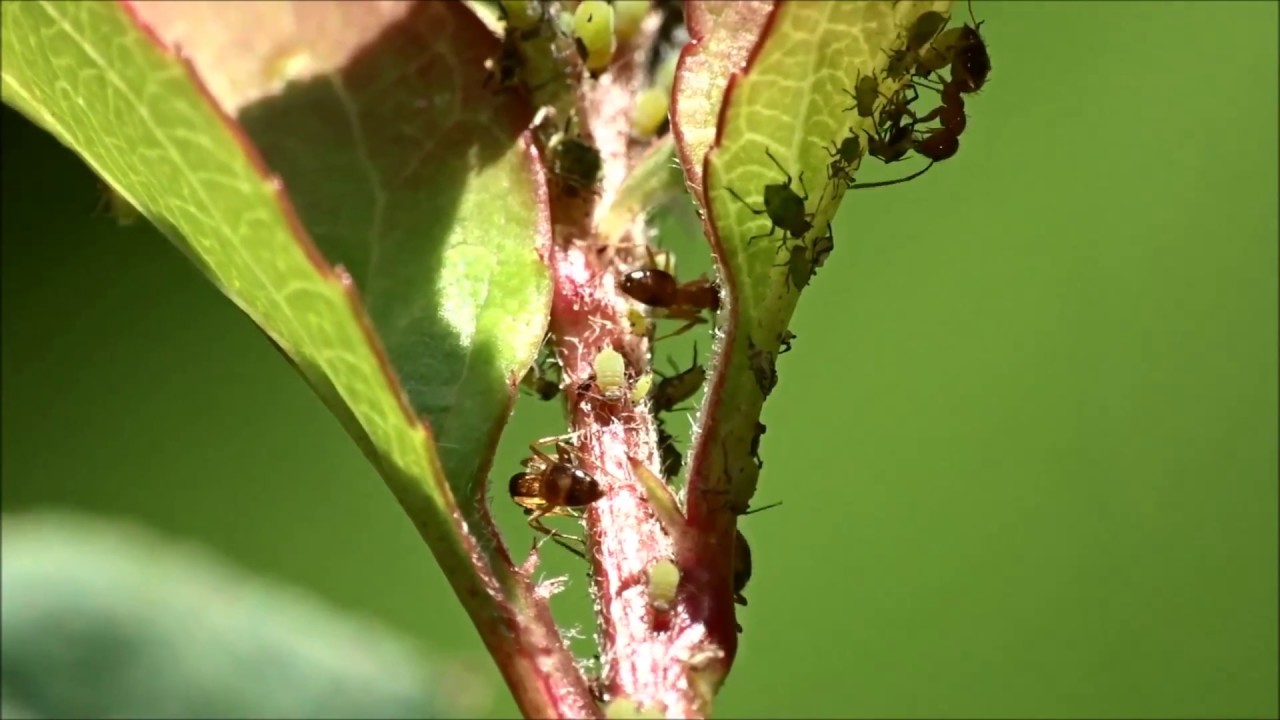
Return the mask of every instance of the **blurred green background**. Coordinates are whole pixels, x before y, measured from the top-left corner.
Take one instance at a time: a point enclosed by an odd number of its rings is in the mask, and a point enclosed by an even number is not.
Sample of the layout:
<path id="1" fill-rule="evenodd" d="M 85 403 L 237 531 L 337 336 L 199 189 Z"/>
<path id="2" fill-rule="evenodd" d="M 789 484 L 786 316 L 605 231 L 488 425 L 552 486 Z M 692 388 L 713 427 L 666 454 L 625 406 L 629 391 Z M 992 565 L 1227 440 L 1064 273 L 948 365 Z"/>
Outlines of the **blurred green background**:
<path id="1" fill-rule="evenodd" d="M 1277 5 L 1273 3 L 979 3 L 994 68 L 985 92 L 971 100 L 961 153 L 913 183 L 849 196 L 837 222 L 838 250 L 807 292 L 795 317 L 796 349 L 780 361 L 780 384 L 766 407 L 760 503 L 783 500 L 782 508 L 743 520 L 756 564 L 741 651 L 717 708 L 717 716 L 1275 717 L 1277 710 Z M 96 180 L 71 152 L 6 108 L 3 125 L 2 503 L 5 513 L 56 504 L 126 517 L 209 544 L 252 570 L 304 586 L 353 611 L 382 620 L 491 684 L 491 716 L 516 712 L 465 614 L 391 495 L 317 398 L 252 325 L 153 229 L 95 218 Z M 502 479 L 514 471 L 529 439 L 558 425 L 558 409 L 526 400 L 517 408 L 493 472 Z M 562 553 L 547 553 L 547 573 L 569 572 L 572 585 L 555 603 L 565 623 L 591 633 L 583 570 Z M 514 546 L 529 541 L 518 514 L 501 501 L 495 506 Z M 706 265 L 698 237 L 677 244 L 683 274 Z M 658 350 L 686 361 L 690 339 Z M 894 178 L 896 167 L 859 175 L 862 180 Z"/>

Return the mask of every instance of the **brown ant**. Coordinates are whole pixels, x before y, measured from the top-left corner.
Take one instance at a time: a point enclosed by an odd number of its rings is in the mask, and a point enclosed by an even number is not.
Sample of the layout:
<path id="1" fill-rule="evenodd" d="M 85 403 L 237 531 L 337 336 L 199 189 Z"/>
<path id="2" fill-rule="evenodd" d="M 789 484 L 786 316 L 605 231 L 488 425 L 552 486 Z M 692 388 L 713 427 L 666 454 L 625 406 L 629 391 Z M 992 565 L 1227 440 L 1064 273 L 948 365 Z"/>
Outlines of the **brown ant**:
<path id="1" fill-rule="evenodd" d="M 549 515 L 577 516 L 568 509 L 587 506 L 603 497 L 604 492 L 597 480 L 577 465 L 575 457 L 576 451 L 562 441 L 570 437 L 570 434 L 539 439 L 529 445 L 532 455 L 521 463 L 526 468 L 509 479 L 509 493 L 513 501 L 524 509 L 529 525 L 540 532 L 554 538 L 559 537 L 581 541 L 553 530 L 543 524 L 542 518 Z M 539 449 L 541 445 L 556 444 L 557 454 L 554 458 Z"/>
<path id="2" fill-rule="evenodd" d="M 664 310 L 664 318 L 686 320 L 685 324 L 677 330 L 655 340 L 659 340 L 681 334 L 698 324 L 706 322 L 702 315 L 702 310 L 718 311 L 720 307 L 720 289 L 717 283 L 704 277 L 682 284 L 677 281 L 675 277 L 665 270 L 653 267 L 654 261 L 652 250 L 646 247 L 650 262 L 650 267 L 634 270 L 623 276 L 621 284 L 622 292 L 644 305 Z"/>
<path id="3" fill-rule="evenodd" d="M 693 349 L 693 361 L 691 366 L 687 369 L 670 376 L 659 374 L 662 379 L 654 389 L 652 394 L 653 410 L 656 413 L 674 411 L 678 404 L 691 398 L 702 386 L 706 378 L 705 366 L 699 364 L 697 356 L 697 346 L 695 342 Z"/>
<path id="4" fill-rule="evenodd" d="M 806 212 L 806 204 L 809 196 L 804 183 L 804 172 L 800 172 L 798 178 L 803 194 L 799 194 L 791 187 L 793 178 L 766 146 L 765 153 L 784 175 L 786 179 L 783 183 L 765 184 L 763 191 L 764 208 L 754 208 L 733 189 L 729 187 L 729 192 L 751 212 L 756 215 L 767 215 L 771 222 L 770 231 L 747 239 L 748 245 L 757 238 L 771 237 L 780 227 L 784 232 L 784 245 L 788 234 L 798 241 L 812 229 L 814 213 Z"/>

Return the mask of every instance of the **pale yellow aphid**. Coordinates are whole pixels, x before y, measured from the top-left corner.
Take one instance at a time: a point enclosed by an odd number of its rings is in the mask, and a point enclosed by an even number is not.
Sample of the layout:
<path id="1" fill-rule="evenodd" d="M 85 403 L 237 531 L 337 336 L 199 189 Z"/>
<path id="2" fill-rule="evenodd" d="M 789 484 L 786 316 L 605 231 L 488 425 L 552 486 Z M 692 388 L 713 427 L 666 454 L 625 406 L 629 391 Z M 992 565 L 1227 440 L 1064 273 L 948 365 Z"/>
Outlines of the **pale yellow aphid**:
<path id="1" fill-rule="evenodd" d="M 617 401 L 626 395 L 627 389 L 625 360 L 621 354 L 612 348 L 605 348 L 598 353 L 593 362 L 596 384 L 604 398 L 611 401 Z"/>
<path id="2" fill-rule="evenodd" d="M 662 560 L 655 563 L 648 568 L 648 592 L 651 605 L 657 610 L 665 612 L 670 610 L 675 599 L 680 579 L 680 572 L 676 565 L 669 560 Z"/>
<path id="3" fill-rule="evenodd" d="M 680 53 L 671 53 L 656 70 L 654 78 L 654 86 L 666 89 L 669 94 L 673 86 L 676 71 Z"/>
<path id="4" fill-rule="evenodd" d="M 641 336 L 648 335 L 652 327 L 652 323 L 649 317 L 642 311 L 638 308 L 633 306 L 628 309 L 627 314 L 627 320 L 631 330 L 634 335 Z"/>
<path id="5" fill-rule="evenodd" d="M 499 0 L 508 28 L 519 31 L 531 29 L 537 27 L 544 15 L 544 7 L 541 1 L 535 0 Z"/>
<path id="6" fill-rule="evenodd" d="M 644 373 L 635 383 L 632 388 L 631 397 L 633 404 L 638 404 L 647 398 L 653 385 L 653 373 Z"/>
<path id="7" fill-rule="evenodd" d="M 602 73 L 608 66 L 612 60 L 617 44 L 615 33 L 615 13 L 611 4 L 602 0 L 584 0 L 578 4 L 574 13 L 573 36 L 579 54 L 586 68 L 593 76 Z"/>
<path id="8" fill-rule="evenodd" d="M 627 42 L 638 32 L 651 7 L 651 0 L 614 0 L 613 5 L 615 16 L 615 34 L 619 42 Z"/>
<path id="9" fill-rule="evenodd" d="M 636 97 L 631 119 L 632 134 L 639 139 L 648 139 L 656 136 L 668 116 L 670 100 L 670 90 L 657 86 L 653 86 L 640 91 Z"/>

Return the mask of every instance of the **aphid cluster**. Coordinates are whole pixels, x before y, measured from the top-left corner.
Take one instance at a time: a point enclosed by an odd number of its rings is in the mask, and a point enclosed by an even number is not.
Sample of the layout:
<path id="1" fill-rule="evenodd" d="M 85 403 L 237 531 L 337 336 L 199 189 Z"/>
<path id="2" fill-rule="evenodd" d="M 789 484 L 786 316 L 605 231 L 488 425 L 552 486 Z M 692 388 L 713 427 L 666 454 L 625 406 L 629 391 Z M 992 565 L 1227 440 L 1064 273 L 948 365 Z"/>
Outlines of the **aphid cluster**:
<path id="1" fill-rule="evenodd" d="M 855 111 L 860 118 L 874 120 L 874 130 L 866 138 L 867 154 L 888 164 L 903 160 L 912 152 L 931 161 L 924 168 L 903 178 L 877 183 L 855 184 L 852 172 L 852 159 L 857 156 L 861 141 L 855 132 L 829 151 L 832 157 L 828 178 L 851 189 L 867 189 L 905 182 L 920 176 L 936 163 L 953 157 L 958 151 L 960 137 L 967 124 L 964 95 L 979 92 L 990 70 L 990 59 L 970 2 L 969 10 L 972 23 L 943 31 L 947 17 L 933 11 L 922 13 L 911 26 L 905 46 L 891 53 L 885 75 L 892 79 L 907 79 L 907 83 L 891 97 L 884 97 L 879 90 L 879 83 L 874 76 L 859 76 L 852 91 L 845 90 L 854 102 L 845 111 Z M 919 98 L 919 87 L 939 93 L 940 105 L 920 115 L 911 107 Z M 878 118 L 874 117 L 875 102 L 882 97 L 885 101 Z M 942 71 L 950 67 L 950 78 L 943 78 Z M 940 126 L 929 128 L 922 127 L 936 120 Z"/>

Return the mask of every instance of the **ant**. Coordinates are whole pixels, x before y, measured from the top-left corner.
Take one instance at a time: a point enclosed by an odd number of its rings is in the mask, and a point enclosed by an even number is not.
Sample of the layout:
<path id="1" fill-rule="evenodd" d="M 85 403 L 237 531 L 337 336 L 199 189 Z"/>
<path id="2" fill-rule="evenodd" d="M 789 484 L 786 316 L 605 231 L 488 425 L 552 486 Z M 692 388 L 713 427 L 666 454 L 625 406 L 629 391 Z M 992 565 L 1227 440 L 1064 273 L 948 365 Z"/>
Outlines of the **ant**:
<path id="1" fill-rule="evenodd" d="M 703 310 L 719 311 L 720 305 L 720 289 L 717 283 L 704 277 L 682 284 L 667 270 L 657 268 L 651 248 L 645 247 L 651 266 L 631 271 L 622 277 L 621 291 L 644 305 L 664 310 L 662 317 L 687 321 L 680 329 L 654 340 L 659 340 L 681 334 L 696 325 L 706 321 L 701 314 Z"/>
<path id="2" fill-rule="evenodd" d="M 693 361 L 691 367 L 670 376 L 659 374 L 662 379 L 654 389 L 652 396 L 654 412 L 668 412 L 674 410 L 676 405 L 692 397 L 702 386 L 706 378 L 706 371 L 704 366 L 698 363 L 696 341 L 693 348 Z"/>
<path id="3" fill-rule="evenodd" d="M 729 192 L 751 212 L 756 215 L 767 215 L 771 222 L 770 231 L 747 239 L 748 245 L 756 239 L 770 237 L 780 228 L 784 231 L 784 245 L 788 235 L 795 239 L 799 240 L 812 229 L 814 213 L 805 211 L 809 196 L 804 183 L 804 171 L 799 174 L 799 181 L 803 194 L 799 194 L 791 187 L 793 178 L 766 146 L 765 153 L 784 175 L 786 179 L 784 183 L 765 184 L 763 192 L 764 208 L 754 208 L 733 189 L 729 187 Z"/>
<path id="4" fill-rule="evenodd" d="M 526 468 L 509 479 L 509 493 L 513 501 L 524 509 L 531 527 L 552 538 L 561 537 L 581 542 L 581 538 L 574 538 L 554 531 L 543 524 L 542 518 L 549 515 L 578 516 L 568 509 L 587 506 L 603 497 L 604 492 L 597 480 L 577 465 L 575 458 L 576 451 L 562 441 L 573 435 L 562 435 L 539 439 L 528 445 L 532 455 L 521 463 Z M 557 456 L 553 458 L 538 448 L 553 443 L 557 446 Z"/>

